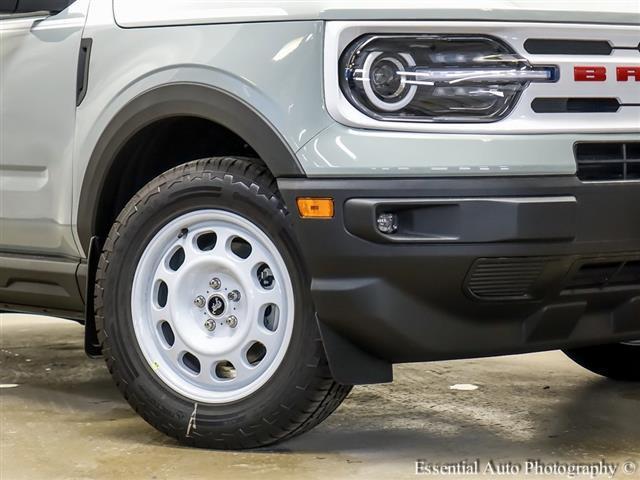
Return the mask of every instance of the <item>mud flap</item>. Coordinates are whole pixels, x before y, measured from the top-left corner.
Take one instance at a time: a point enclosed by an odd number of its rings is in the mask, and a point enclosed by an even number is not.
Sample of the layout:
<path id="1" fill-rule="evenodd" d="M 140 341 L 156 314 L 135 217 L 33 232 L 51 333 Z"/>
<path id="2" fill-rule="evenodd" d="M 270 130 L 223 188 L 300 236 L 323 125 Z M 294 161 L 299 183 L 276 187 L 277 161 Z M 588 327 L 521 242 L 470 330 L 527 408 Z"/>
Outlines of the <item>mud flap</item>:
<path id="1" fill-rule="evenodd" d="M 369 354 L 358 347 L 318 319 L 318 324 L 331 372 L 335 380 L 340 384 L 349 385 L 388 383 L 393 381 L 393 373 L 392 364 Z"/>
<path id="2" fill-rule="evenodd" d="M 85 290 L 85 316 L 84 345 L 85 353 L 91 358 L 99 358 L 102 354 L 102 347 L 98 339 L 95 322 L 94 309 L 94 295 L 95 275 L 101 251 L 99 238 L 94 236 L 90 240 L 88 256 Z"/>

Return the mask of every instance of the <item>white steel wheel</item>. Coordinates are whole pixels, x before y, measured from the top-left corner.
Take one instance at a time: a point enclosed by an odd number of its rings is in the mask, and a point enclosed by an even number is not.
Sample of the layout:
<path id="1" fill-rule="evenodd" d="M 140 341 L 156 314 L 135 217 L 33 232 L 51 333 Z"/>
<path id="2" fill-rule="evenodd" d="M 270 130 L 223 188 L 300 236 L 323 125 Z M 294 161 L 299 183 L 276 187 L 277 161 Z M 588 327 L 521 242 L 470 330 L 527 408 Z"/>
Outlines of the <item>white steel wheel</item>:
<path id="1" fill-rule="evenodd" d="M 224 210 L 208 209 L 183 214 L 166 225 L 152 238 L 144 250 L 136 269 L 131 292 L 131 312 L 136 339 L 149 366 L 168 387 L 191 400 L 213 404 L 233 402 L 247 397 L 264 385 L 273 375 L 284 358 L 292 336 L 294 313 L 294 297 L 291 279 L 285 263 L 272 240 L 256 225 L 242 216 Z"/>

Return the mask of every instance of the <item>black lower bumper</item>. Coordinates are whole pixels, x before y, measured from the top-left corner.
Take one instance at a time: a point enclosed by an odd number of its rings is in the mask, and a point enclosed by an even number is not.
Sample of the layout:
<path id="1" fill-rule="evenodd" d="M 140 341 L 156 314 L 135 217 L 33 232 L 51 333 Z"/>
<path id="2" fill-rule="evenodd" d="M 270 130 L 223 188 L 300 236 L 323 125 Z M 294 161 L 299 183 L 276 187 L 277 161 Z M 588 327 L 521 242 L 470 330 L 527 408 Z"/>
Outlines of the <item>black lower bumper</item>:
<path id="1" fill-rule="evenodd" d="M 301 219 L 296 212 L 292 216 L 298 240 L 312 280 L 312 293 L 323 333 L 329 339 L 329 356 L 338 356 L 353 346 L 361 357 L 385 364 L 496 355 L 607 343 L 640 338 L 640 183 L 585 184 L 572 177 L 514 177 L 498 179 L 281 179 L 278 184 L 287 204 L 294 207 L 296 197 L 333 197 L 335 205 L 335 218 L 328 220 Z M 396 213 L 399 227 L 394 235 L 381 234 L 375 224 L 379 213 Z M 359 383 L 358 368 L 342 376 L 345 383 Z M 375 381 L 363 374 L 362 381 Z"/>

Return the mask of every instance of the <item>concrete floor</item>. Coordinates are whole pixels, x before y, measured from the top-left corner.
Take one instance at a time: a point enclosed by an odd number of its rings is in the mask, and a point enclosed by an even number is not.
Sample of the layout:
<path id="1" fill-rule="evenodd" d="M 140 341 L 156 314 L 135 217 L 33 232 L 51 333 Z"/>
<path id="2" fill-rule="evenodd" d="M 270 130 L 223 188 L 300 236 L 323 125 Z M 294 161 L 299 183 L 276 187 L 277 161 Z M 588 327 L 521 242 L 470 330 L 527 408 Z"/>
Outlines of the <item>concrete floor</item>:
<path id="1" fill-rule="evenodd" d="M 394 384 L 356 388 L 338 411 L 313 432 L 268 450 L 238 453 L 208 451 L 184 448 L 160 434 L 133 413 L 112 384 L 103 362 L 86 359 L 82 351 L 82 328 L 74 323 L 41 317 L 0 314 L 0 480 L 78 478 L 183 478 L 255 478 L 258 473 L 261 479 L 312 478 L 414 478 L 416 458 L 442 461 L 473 459 L 520 462 L 531 458 L 553 461 L 561 460 L 579 462 L 640 460 L 640 386 L 609 382 L 581 369 L 557 352 L 524 356 L 399 366 Z M 454 384 L 473 384 L 480 388 L 471 391 L 449 389 Z"/>

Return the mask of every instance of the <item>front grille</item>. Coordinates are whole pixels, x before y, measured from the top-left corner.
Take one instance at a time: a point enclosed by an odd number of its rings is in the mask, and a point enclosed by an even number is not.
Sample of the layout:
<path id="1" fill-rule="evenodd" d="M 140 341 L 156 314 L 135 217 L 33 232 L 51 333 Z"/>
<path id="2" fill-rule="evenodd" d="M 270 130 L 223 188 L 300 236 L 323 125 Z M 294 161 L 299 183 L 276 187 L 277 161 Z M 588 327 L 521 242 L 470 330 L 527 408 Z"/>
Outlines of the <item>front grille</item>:
<path id="1" fill-rule="evenodd" d="M 565 290 L 598 289 L 603 289 L 609 287 L 631 287 L 636 286 L 640 287 L 640 260 L 634 259 L 635 260 L 606 261 L 595 263 L 588 263 L 581 266 L 572 277 L 565 287 Z"/>
<path id="2" fill-rule="evenodd" d="M 580 142 L 575 145 L 575 155 L 577 166 L 577 176 L 582 181 L 617 181 L 640 180 L 640 142 Z"/>
<path id="3" fill-rule="evenodd" d="M 476 301 L 489 302 L 535 301 L 553 294 L 578 295 L 596 290 L 605 292 L 634 289 L 640 289 L 640 253 L 634 252 L 623 256 L 619 255 L 604 257 L 523 257 L 480 258 L 474 263 L 467 276 L 463 287 L 466 293 Z"/>
<path id="4" fill-rule="evenodd" d="M 638 29 L 618 29 L 610 25 L 586 25 L 568 30 L 559 25 L 545 29 L 545 33 L 538 27 L 529 31 L 523 31 L 523 49 L 533 65 L 558 65 L 560 82 L 554 84 L 536 85 L 534 90 L 528 90 L 511 115 L 511 119 L 527 118 L 550 132 L 584 131 L 615 132 L 637 130 L 640 111 L 640 92 L 634 75 L 640 62 L 640 35 Z M 624 161 L 616 165 L 590 165 L 584 167 L 584 181 L 636 179 L 639 174 L 636 166 L 626 173 Z M 503 125 L 508 125 L 509 120 L 505 119 Z M 502 38 L 509 43 L 510 38 Z"/>

